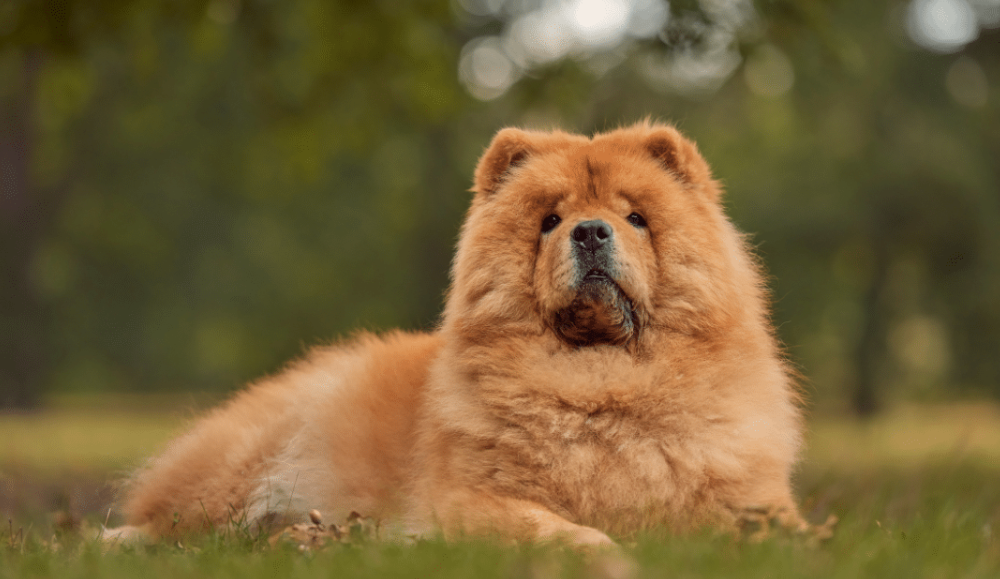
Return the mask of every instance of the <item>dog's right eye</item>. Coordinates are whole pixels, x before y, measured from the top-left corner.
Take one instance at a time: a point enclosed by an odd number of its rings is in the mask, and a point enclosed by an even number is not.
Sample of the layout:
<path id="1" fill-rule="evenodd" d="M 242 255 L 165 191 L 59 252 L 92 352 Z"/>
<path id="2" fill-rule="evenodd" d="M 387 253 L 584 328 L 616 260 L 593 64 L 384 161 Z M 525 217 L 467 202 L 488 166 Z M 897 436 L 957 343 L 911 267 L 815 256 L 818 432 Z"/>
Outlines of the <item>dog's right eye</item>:
<path id="1" fill-rule="evenodd" d="M 545 218 L 542 222 L 541 230 L 543 233 L 547 233 L 553 229 L 561 222 L 561 218 L 555 214 L 551 214 Z"/>
<path id="2" fill-rule="evenodd" d="M 644 228 L 648 226 L 646 221 L 640 214 L 632 212 L 626 219 L 629 223 L 635 227 L 640 228 Z"/>

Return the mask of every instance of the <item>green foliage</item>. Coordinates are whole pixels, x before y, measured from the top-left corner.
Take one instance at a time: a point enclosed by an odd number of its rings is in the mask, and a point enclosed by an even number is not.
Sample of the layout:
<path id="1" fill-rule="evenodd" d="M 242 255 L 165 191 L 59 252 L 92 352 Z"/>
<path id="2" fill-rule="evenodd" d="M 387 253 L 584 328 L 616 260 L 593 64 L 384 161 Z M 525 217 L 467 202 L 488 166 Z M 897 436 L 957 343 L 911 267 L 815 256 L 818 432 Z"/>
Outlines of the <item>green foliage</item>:
<path id="1" fill-rule="evenodd" d="M 473 17 L 447 2 L 241 1 L 14 0 L 0 7 L 0 130 L 3 194 L 0 198 L 0 265 L 11 282 L 0 289 L 0 381 L 0 405 L 26 405 L 37 392 L 179 389 L 228 390 L 279 366 L 307 346 L 366 329 L 433 327 L 447 284 L 447 271 L 475 160 L 495 130 L 508 123 L 596 131 L 651 115 L 676 122 L 697 141 L 727 188 L 731 214 L 752 237 L 772 274 L 779 332 L 822 403 L 854 397 L 857 408 L 870 411 L 881 398 L 1000 392 L 995 346 L 1000 340 L 1000 200 L 998 111 L 996 29 L 985 29 L 960 55 L 935 55 L 907 43 L 902 26 L 906 2 L 757 2 L 760 19 L 732 33 L 738 68 L 714 90 L 681 91 L 663 67 L 684 50 L 652 39 L 536 65 L 502 96 L 485 104 L 468 96 L 457 75 L 466 40 L 504 30 L 512 16 Z M 709 2 L 672 3 L 668 39 L 715 26 L 729 26 Z M 975 82 L 986 82 L 986 101 L 975 101 Z"/>

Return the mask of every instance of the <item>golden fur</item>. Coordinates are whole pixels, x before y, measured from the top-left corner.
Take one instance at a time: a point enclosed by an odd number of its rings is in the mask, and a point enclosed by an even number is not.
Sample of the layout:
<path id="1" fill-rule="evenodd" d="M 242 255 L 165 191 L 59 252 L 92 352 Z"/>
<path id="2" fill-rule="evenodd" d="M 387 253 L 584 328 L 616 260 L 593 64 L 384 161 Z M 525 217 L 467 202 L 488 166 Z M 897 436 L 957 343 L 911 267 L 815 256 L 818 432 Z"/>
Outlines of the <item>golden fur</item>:
<path id="1" fill-rule="evenodd" d="M 609 536 L 660 527 L 682 530 L 705 524 L 732 525 L 741 510 L 762 507 L 780 510 L 787 524 L 801 525 L 789 481 L 802 436 L 796 394 L 771 329 L 761 276 L 740 235 L 722 212 L 719 187 L 694 145 L 669 126 L 644 123 L 587 138 L 560 132 L 500 131 L 475 172 L 475 195 L 459 240 L 448 299 L 439 330 L 429 334 L 363 335 L 346 344 L 316 349 L 282 373 L 259 382 L 201 420 L 135 477 L 124 504 L 129 532 L 155 536 L 197 530 L 243 517 L 258 522 L 277 515 L 301 518 L 314 507 L 335 520 L 354 510 L 377 517 L 405 533 L 494 534 L 517 540 L 561 539 L 579 545 L 610 544 Z"/>

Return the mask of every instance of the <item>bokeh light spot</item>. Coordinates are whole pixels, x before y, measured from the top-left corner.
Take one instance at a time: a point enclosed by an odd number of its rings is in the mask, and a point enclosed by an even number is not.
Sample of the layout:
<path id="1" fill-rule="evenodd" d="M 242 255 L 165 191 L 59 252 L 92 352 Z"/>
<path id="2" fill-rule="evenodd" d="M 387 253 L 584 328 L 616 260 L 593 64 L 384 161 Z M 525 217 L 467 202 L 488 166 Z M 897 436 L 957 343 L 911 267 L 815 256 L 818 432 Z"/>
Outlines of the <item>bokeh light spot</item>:
<path id="1" fill-rule="evenodd" d="M 930 50 L 943 53 L 948 53 L 957 51 L 978 37 L 978 25 L 975 12 L 967 0 L 913 0 L 908 6 L 906 23 L 908 32 L 912 40 L 919 45 Z"/>
<path id="2" fill-rule="evenodd" d="M 744 78 L 751 91 L 759 96 L 772 97 L 778 97 L 788 92 L 794 84 L 794 69 L 790 60 L 778 49 L 771 45 L 767 44 L 759 47 L 749 56 L 744 68 Z"/>
<path id="3" fill-rule="evenodd" d="M 949 68 L 945 78 L 945 84 L 950 96 L 958 103 L 969 108 L 983 108 L 987 103 L 989 94 L 989 87 L 987 78 L 979 63 L 967 56 L 961 56 Z"/>

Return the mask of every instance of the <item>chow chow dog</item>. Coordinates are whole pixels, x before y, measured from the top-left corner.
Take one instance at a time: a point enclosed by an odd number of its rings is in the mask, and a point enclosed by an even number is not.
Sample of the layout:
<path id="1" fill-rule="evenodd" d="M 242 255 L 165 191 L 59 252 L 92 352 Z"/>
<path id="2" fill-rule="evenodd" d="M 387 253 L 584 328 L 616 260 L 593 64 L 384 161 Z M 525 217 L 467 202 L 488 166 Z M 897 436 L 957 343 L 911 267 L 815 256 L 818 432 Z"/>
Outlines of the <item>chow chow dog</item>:
<path id="1" fill-rule="evenodd" d="M 645 122 L 593 136 L 505 129 L 497 134 L 476 167 L 472 202 L 460 234 L 445 307 L 438 329 L 429 333 L 363 334 L 348 342 L 314 349 L 279 374 L 261 380 L 203 418 L 131 479 L 123 505 L 127 525 L 110 536 L 163 537 L 241 521 L 304 520 L 311 508 L 336 518 L 357 510 L 409 535 L 492 536 L 518 541 L 560 541 L 579 546 L 613 544 L 612 539 L 648 529 L 682 531 L 706 525 L 734 527 L 745 510 L 766 509 L 790 527 L 803 526 L 789 482 L 803 434 L 797 392 L 775 337 L 760 267 L 722 209 L 720 187 L 695 145 L 670 126 Z"/>

